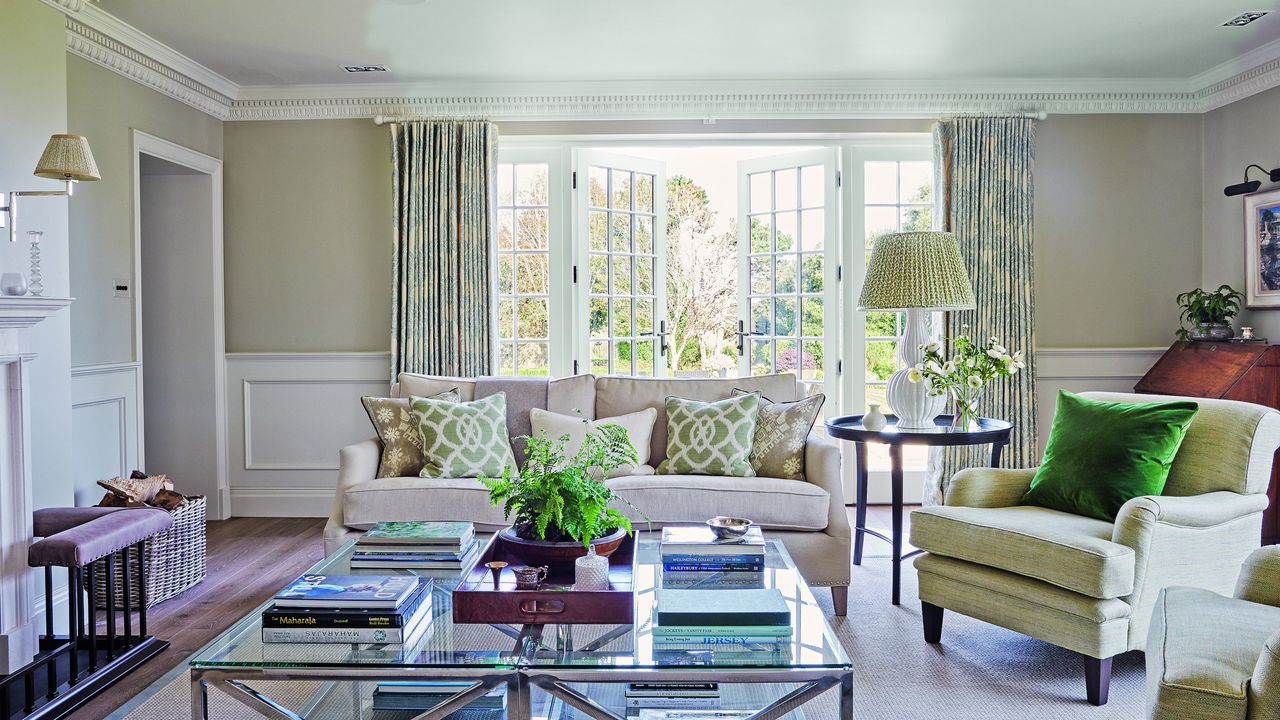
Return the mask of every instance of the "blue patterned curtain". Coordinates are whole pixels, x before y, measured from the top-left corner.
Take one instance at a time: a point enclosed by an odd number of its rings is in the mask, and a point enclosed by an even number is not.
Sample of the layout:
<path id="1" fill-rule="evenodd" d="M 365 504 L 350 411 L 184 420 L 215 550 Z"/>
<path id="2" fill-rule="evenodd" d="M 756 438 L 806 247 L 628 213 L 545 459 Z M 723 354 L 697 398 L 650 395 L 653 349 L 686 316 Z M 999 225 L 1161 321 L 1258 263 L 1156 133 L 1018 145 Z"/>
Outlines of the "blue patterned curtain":
<path id="1" fill-rule="evenodd" d="M 963 117 L 937 124 L 934 134 L 938 192 L 938 226 L 957 235 L 977 299 L 975 310 L 947 313 L 947 335 L 952 338 L 965 328 L 979 343 L 994 335 L 1010 350 L 1023 350 L 1028 366 L 1016 375 L 993 382 L 986 390 L 980 406 L 982 415 L 1009 420 L 1015 425 L 1011 442 L 1001 461 L 1005 467 L 1031 467 L 1038 464 L 1035 385 L 1033 262 L 1033 166 L 1036 121 L 1021 117 Z M 989 448 L 954 448 L 942 454 L 940 480 L 944 481 L 961 468 L 988 464 Z M 940 502 L 942 485 L 926 488 L 926 501 Z"/>
<path id="2" fill-rule="evenodd" d="M 491 238 L 495 227 L 496 159 L 497 132 L 494 124 L 481 121 L 423 121 L 392 124 L 393 192 L 396 247 L 393 260 L 392 355 L 392 380 L 400 372 L 474 377 L 489 373 L 491 353 Z"/>

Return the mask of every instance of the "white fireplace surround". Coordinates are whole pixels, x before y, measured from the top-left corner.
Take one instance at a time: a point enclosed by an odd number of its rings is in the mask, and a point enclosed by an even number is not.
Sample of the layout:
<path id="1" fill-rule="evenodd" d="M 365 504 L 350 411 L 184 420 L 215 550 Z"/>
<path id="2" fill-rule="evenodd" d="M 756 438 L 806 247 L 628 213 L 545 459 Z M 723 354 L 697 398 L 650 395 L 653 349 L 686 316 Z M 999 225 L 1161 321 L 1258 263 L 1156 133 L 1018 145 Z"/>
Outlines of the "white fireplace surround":
<path id="1" fill-rule="evenodd" d="M 27 552 L 32 539 L 32 516 L 31 439 L 29 363 L 34 357 L 31 327 L 71 303 L 71 298 L 21 297 L 0 297 L 0 392 L 4 399 L 0 412 L 0 674 L 9 674 L 30 662 L 36 653 L 38 619 L 34 617 L 36 584 L 33 571 L 27 566 Z"/>

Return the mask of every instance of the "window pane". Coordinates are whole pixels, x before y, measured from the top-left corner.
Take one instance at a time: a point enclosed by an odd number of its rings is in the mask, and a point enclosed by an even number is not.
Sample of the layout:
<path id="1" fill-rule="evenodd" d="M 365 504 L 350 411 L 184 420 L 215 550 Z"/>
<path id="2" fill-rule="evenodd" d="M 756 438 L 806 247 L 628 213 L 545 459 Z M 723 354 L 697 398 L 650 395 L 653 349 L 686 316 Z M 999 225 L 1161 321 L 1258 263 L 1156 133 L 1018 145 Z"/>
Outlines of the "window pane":
<path id="1" fill-rule="evenodd" d="M 799 359 L 795 340 L 785 339 L 778 339 L 775 344 L 776 356 L 776 364 L 775 368 L 776 372 L 798 372 L 797 365 Z"/>
<path id="2" fill-rule="evenodd" d="M 650 254 L 654 252 L 653 239 L 653 218 L 636 216 L 635 252 L 643 254 Z"/>
<path id="3" fill-rule="evenodd" d="M 506 209 L 501 209 L 497 211 L 497 247 L 500 251 L 505 250 L 509 250 L 513 247 L 514 237 L 514 222 L 513 211 Z"/>
<path id="4" fill-rule="evenodd" d="M 772 292 L 772 259 L 770 255 L 750 257 L 751 294 L 767 294 Z"/>
<path id="5" fill-rule="evenodd" d="M 807 251 L 823 250 L 825 243 L 825 211 L 821 209 L 807 210 L 801 213 L 801 249 Z"/>
<path id="6" fill-rule="evenodd" d="M 498 257 L 498 292 L 501 294 L 511 294 L 513 291 L 513 257 L 505 254 Z"/>
<path id="7" fill-rule="evenodd" d="M 820 297 L 806 297 L 801 299 L 801 328 L 800 335 L 806 337 L 821 337 L 825 336 L 824 327 L 824 300 Z"/>
<path id="8" fill-rule="evenodd" d="M 776 256 L 775 267 L 776 292 L 781 293 L 792 293 L 796 292 L 796 262 L 794 254 L 784 256 Z"/>
<path id="9" fill-rule="evenodd" d="M 756 213 L 767 212 L 772 209 L 772 203 L 770 183 L 772 173 L 764 172 L 749 175 L 749 213 Z"/>
<path id="10" fill-rule="evenodd" d="M 866 376 L 868 380 L 879 381 L 886 381 L 897 368 L 895 356 L 897 341 L 874 341 L 866 343 Z"/>
<path id="11" fill-rule="evenodd" d="M 521 294 L 545 294 L 549 292 L 549 255 L 544 253 L 522 254 L 517 257 L 517 292 Z"/>
<path id="12" fill-rule="evenodd" d="M 608 294 L 608 256 L 601 254 L 592 254 L 589 256 L 590 292 L 593 294 Z"/>
<path id="13" fill-rule="evenodd" d="M 606 251 L 608 248 L 608 215 L 606 212 L 593 210 L 589 212 L 589 250 L 594 251 Z"/>
<path id="14" fill-rule="evenodd" d="M 898 200 L 897 193 L 898 189 L 897 168 L 897 162 L 865 162 L 864 167 L 864 202 L 868 204 L 896 204 Z"/>
<path id="15" fill-rule="evenodd" d="M 775 171 L 775 210 L 791 210 L 798 207 L 798 174 L 795 168 Z"/>
<path id="16" fill-rule="evenodd" d="M 547 302 L 545 298 L 522 298 L 517 301 L 517 330 L 521 338 L 548 338 L 548 329 Z"/>
<path id="17" fill-rule="evenodd" d="M 795 248 L 798 232 L 798 214 L 794 212 L 781 212 L 776 215 L 777 228 L 776 233 L 776 250 L 780 252 L 791 251 Z"/>
<path id="18" fill-rule="evenodd" d="M 627 170 L 612 170 L 611 207 L 616 209 L 631 210 L 631 176 Z"/>
<path id="19" fill-rule="evenodd" d="M 612 234 L 611 249 L 615 252 L 631 252 L 631 239 L 630 234 L 631 230 L 630 219 L 631 215 L 623 213 L 614 213 L 612 216 Z"/>
<path id="20" fill-rule="evenodd" d="M 932 229 L 932 208 L 928 206 L 906 206 L 901 208 L 901 227 L 903 231 L 927 231 Z"/>
<path id="21" fill-rule="evenodd" d="M 613 372 L 619 374 L 634 374 L 632 362 L 632 349 L 630 341 L 621 341 L 613 343 Z"/>
<path id="22" fill-rule="evenodd" d="M 771 216 L 766 214 L 750 217 L 750 253 L 772 252 L 772 225 Z"/>
<path id="23" fill-rule="evenodd" d="M 613 288 L 612 292 L 616 295 L 626 295 L 631 294 L 632 290 L 631 265 L 631 256 L 618 256 L 614 255 L 612 259 L 612 267 L 613 271 L 612 278 Z"/>
<path id="24" fill-rule="evenodd" d="M 653 282 L 655 259 L 651 256 L 639 256 L 635 258 L 636 281 L 635 294 L 640 295 L 654 295 L 654 290 Z"/>
<path id="25" fill-rule="evenodd" d="M 905 161 L 900 163 L 900 188 L 899 203 L 928 203 L 932 202 L 931 186 L 932 182 L 932 162 L 926 161 Z"/>
<path id="26" fill-rule="evenodd" d="M 823 275 L 824 269 L 824 258 L 822 254 L 813 253 L 801 255 L 801 292 L 810 293 L 822 292 L 824 285 Z"/>
<path id="27" fill-rule="evenodd" d="M 802 377 L 806 379 L 818 380 L 824 378 L 824 343 L 819 340 L 807 340 L 803 342 L 804 351 L 803 358 L 803 367 L 804 371 Z"/>
<path id="28" fill-rule="evenodd" d="M 772 334 L 772 299 L 767 298 L 752 298 L 750 302 L 751 318 L 751 331 L 771 335 Z"/>
<path id="29" fill-rule="evenodd" d="M 589 183 L 589 202 L 590 206 L 603 208 L 608 206 L 608 178 L 607 169 L 593 166 L 588 169 Z"/>
<path id="30" fill-rule="evenodd" d="M 609 375 L 608 352 L 608 342 L 592 342 L 590 345 L 590 359 L 591 373 L 601 375 Z"/>
<path id="31" fill-rule="evenodd" d="M 514 345 L 511 343 L 501 343 L 499 353 L 499 375 L 515 375 L 516 371 L 514 364 Z"/>
<path id="32" fill-rule="evenodd" d="M 611 300 L 611 332 L 614 337 L 627 337 L 632 335 L 631 314 L 631 299 L 615 299 Z"/>
<path id="33" fill-rule="evenodd" d="M 898 208 L 892 207 L 865 207 L 865 217 L 867 248 L 871 248 L 876 237 L 883 234 L 897 231 L 899 216 Z"/>
<path id="34" fill-rule="evenodd" d="M 825 203 L 825 184 L 823 166 L 808 166 L 801 169 L 801 206 L 808 208 L 824 207 Z"/>
<path id="35" fill-rule="evenodd" d="M 867 337 L 894 337 L 898 336 L 896 322 L 896 313 L 890 312 L 870 312 L 866 313 L 865 330 Z"/>
<path id="36" fill-rule="evenodd" d="M 791 336 L 797 334 L 796 317 L 796 298 L 780 297 L 775 297 L 775 334 L 779 336 Z"/>
<path id="37" fill-rule="evenodd" d="M 638 300 L 635 302 L 636 320 L 636 329 L 638 333 L 652 332 L 654 328 L 653 309 L 653 301 L 649 300 Z"/>
<path id="38" fill-rule="evenodd" d="M 548 215 L 546 210 L 519 210 L 517 218 L 517 231 L 516 246 L 518 250 L 547 249 L 548 225 Z"/>
<path id="39" fill-rule="evenodd" d="M 654 344 L 652 340 L 644 340 L 635 342 L 636 370 L 636 374 L 645 377 L 649 377 L 653 375 L 654 369 Z"/>
<path id="40" fill-rule="evenodd" d="M 498 303 L 498 334 L 500 338 L 506 339 L 510 339 L 514 338 L 514 302 L 509 298 L 501 298 Z"/>
<path id="41" fill-rule="evenodd" d="M 548 166 L 544 163 L 537 164 L 518 164 L 515 169 L 516 197 L 516 204 L 526 206 L 532 205 L 545 206 L 548 202 Z"/>
<path id="42" fill-rule="evenodd" d="M 864 407 L 863 412 L 869 411 L 871 403 L 880 405 L 882 412 L 889 410 L 886 398 L 887 390 L 887 386 L 883 385 L 867 385 L 866 390 L 866 401 L 867 407 Z"/>
<path id="43" fill-rule="evenodd" d="M 549 355 L 547 343 L 520 343 L 518 347 L 517 357 L 518 367 L 518 374 L 522 376 L 545 376 L 549 374 Z"/>
<path id="44" fill-rule="evenodd" d="M 604 298 L 591 298 L 589 302 L 589 330 L 591 338 L 603 338 L 608 337 L 608 300 Z"/>
<path id="45" fill-rule="evenodd" d="M 654 176 L 646 174 L 636 174 L 635 177 L 636 188 L 635 192 L 636 196 L 636 205 L 635 209 L 640 212 L 646 212 L 650 213 L 654 212 L 653 199 L 653 192 Z"/>
<path id="46" fill-rule="evenodd" d="M 497 204 L 500 206 L 509 206 L 513 205 L 514 169 L 513 163 L 499 163 L 498 167 L 497 188 Z"/>
<path id="47" fill-rule="evenodd" d="M 750 356 L 751 372 L 752 375 L 760 375 L 771 374 L 774 369 L 772 357 L 772 346 L 770 341 L 764 340 L 753 339 L 750 344 L 751 352 Z"/>

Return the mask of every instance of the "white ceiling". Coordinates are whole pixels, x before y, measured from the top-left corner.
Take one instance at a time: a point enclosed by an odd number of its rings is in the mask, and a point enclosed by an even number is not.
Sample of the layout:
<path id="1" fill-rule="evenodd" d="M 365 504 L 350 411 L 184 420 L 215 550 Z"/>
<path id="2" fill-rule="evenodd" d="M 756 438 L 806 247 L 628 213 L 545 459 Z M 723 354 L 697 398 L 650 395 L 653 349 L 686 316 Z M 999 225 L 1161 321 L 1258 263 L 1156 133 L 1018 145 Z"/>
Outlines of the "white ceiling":
<path id="1" fill-rule="evenodd" d="M 99 0 L 101 8 L 242 86 L 390 82 L 423 83 L 439 82 L 902 79 L 911 81 L 997 79 L 1186 79 L 1208 72 L 1280 37 L 1280 0 L 644 0 L 624 4 L 607 0 Z M 1269 10 L 1274 13 L 1244 28 L 1220 27 L 1239 12 Z M 387 63 L 391 72 L 356 76 L 340 71 L 340 64 Z"/>

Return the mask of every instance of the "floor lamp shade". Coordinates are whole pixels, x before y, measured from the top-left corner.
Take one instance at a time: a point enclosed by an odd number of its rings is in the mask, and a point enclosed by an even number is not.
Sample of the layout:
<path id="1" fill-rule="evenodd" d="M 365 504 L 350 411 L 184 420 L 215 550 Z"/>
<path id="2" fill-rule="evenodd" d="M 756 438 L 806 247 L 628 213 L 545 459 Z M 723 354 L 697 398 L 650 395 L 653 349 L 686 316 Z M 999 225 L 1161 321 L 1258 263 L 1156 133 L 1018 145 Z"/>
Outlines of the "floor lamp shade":
<path id="1" fill-rule="evenodd" d="M 937 416 L 945 405 L 946 397 L 930 397 L 925 383 L 911 383 L 907 378 L 907 369 L 923 361 L 923 353 L 919 346 L 929 341 L 925 315 L 930 311 L 971 309 L 976 305 L 973 291 L 955 236 L 946 232 L 888 233 L 875 240 L 858 303 L 860 310 L 906 310 L 904 335 L 898 345 L 898 354 L 903 366 L 889 378 L 885 399 L 899 419 L 899 426 L 910 428 L 932 427 Z"/>

